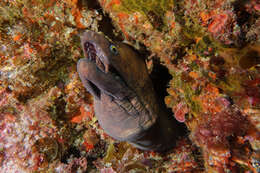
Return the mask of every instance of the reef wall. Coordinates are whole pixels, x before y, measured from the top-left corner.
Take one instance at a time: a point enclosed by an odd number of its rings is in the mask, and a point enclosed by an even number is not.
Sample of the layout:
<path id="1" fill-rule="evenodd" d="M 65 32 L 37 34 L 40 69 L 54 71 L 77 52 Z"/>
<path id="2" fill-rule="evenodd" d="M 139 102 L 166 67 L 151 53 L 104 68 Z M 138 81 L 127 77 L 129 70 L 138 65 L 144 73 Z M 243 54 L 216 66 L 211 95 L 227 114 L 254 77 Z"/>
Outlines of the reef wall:
<path id="1" fill-rule="evenodd" d="M 97 1 L 87 0 L 67 0 L 63 1 L 47 0 L 2 0 L 0 4 L 0 142 L 0 172 L 72 172 L 76 170 L 80 172 L 207 172 L 259 172 L 260 86 L 260 18 L 260 3 L 255 0 L 243 1 L 219 0 L 215 1 L 205 0 L 102 0 Z M 168 85 L 165 103 L 172 111 L 172 115 L 180 122 L 185 124 L 189 130 L 189 134 L 178 140 L 176 146 L 171 152 L 164 155 L 152 152 L 144 152 L 136 149 L 128 144 L 115 141 L 105 134 L 98 124 L 93 111 L 92 98 L 83 87 L 76 71 L 76 63 L 83 55 L 79 43 L 79 35 L 86 29 L 103 32 L 113 38 L 124 39 L 141 51 L 144 49 L 148 50 L 147 65 L 151 72 L 154 62 L 159 60 L 168 70 L 172 78 Z"/>
<path id="2" fill-rule="evenodd" d="M 122 32 L 127 40 L 133 44 L 143 43 L 151 52 L 151 56 L 157 56 L 168 69 L 172 77 L 167 90 L 169 95 L 165 98 L 165 102 L 179 122 L 184 122 L 190 131 L 190 138 L 202 151 L 204 162 L 204 167 L 207 172 L 232 172 L 249 170 L 257 172 L 259 168 L 256 164 L 256 156 L 259 152 L 259 120 L 260 90 L 259 86 L 260 76 L 260 69 L 259 64 L 260 60 L 259 23 L 259 1 L 227 1 L 223 0 L 213 1 L 204 0 L 200 1 L 193 0 L 183 1 L 161 1 L 111 0 L 100 0 L 100 4 L 111 17 L 116 25 Z"/>

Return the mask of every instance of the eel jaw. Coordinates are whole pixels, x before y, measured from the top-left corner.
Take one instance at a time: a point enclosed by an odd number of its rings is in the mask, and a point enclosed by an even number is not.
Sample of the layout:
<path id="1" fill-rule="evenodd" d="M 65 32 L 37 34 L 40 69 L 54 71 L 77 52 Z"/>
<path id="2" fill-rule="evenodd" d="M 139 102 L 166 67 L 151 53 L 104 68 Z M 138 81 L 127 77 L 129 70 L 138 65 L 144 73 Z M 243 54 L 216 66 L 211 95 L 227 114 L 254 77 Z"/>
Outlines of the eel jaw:
<path id="1" fill-rule="evenodd" d="M 86 52 L 86 56 L 87 54 L 86 58 L 93 62 L 95 62 L 95 63 L 100 70 L 104 72 L 108 72 L 108 65 L 105 65 L 101 58 L 98 55 L 97 57 L 97 52 L 95 46 L 95 45 L 90 42 L 86 41 L 84 44 L 83 49 L 84 47 L 84 52 Z"/>
<path id="2" fill-rule="evenodd" d="M 110 61 L 109 57 L 111 56 L 111 52 L 109 50 L 109 46 L 111 43 L 103 34 L 88 30 L 89 31 L 84 32 L 80 37 L 81 41 L 81 45 L 83 49 L 84 55 L 86 58 L 96 63 L 100 70 L 106 73 L 109 71 L 109 67 Z"/>

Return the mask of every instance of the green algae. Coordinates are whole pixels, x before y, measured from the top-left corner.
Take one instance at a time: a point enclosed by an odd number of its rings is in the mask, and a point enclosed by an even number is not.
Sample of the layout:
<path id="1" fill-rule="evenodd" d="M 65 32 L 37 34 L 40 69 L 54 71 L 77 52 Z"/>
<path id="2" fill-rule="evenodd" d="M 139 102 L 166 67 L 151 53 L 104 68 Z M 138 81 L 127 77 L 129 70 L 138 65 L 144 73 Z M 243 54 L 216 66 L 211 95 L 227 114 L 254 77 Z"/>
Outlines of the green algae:
<path id="1" fill-rule="evenodd" d="M 132 12 L 134 11 L 138 11 L 143 13 L 147 15 L 148 15 L 149 12 L 152 11 L 157 15 L 161 17 L 163 17 L 163 16 L 167 10 L 170 10 L 173 6 L 173 0 L 137 0 L 123 0 L 122 3 L 124 7 L 128 10 Z"/>
<path id="2" fill-rule="evenodd" d="M 190 108 L 192 113 L 200 113 L 201 109 L 201 108 L 200 104 L 196 102 L 192 99 L 193 97 L 194 96 L 199 94 L 197 93 L 200 93 L 199 89 L 195 90 L 193 90 L 189 84 L 182 79 L 181 74 L 178 74 L 174 72 L 171 72 L 171 76 L 172 75 L 174 80 L 170 81 L 170 84 L 171 88 L 180 88 L 184 91 L 183 93 L 179 93 L 185 102 L 189 107 Z"/>
<path id="3" fill-rule="evenodd" d="M 172 1 L 174 0 L 149 0 L 151 1 L 143 0 L 123 0 L 122 3 L 123 11 L 129 12 L 132 13 L 137 11 L 145 15 L 156 30 L 161 30 L 165 27 L 165 23 L 164 18 L 166 11 L 173 9 L 174 2 Z"/>
<path id="4" fill-rule="evenodd" d="M 19 8 L 13 8 L 13 6 L 8 6 L 8 8 L 5 8 L 7 7 L 1 4 L 0 9 L 0 24 L 1 24 L 5 21 L 7 21 L 11 23 L 15 23 L 17 19 L 21 18 L 22 16 L 21 12 Z"/>

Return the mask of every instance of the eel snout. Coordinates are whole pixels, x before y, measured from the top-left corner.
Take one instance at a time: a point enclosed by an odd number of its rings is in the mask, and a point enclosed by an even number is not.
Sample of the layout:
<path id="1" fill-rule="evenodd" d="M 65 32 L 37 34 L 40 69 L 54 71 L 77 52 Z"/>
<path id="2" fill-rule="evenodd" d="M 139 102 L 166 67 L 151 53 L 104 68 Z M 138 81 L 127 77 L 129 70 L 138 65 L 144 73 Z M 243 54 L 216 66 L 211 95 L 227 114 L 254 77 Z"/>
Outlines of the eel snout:
<path id="1" fill-rule="evenodd" d="M 96 63 L 97 65 L 100 69 L 101 70 L 105 72 L 108 72 L 110 62 L 109 61 L 107 57 L 111 55 L 110 54 L 109 48 L 110 42 L 106 39 L 104 39 L 102 35 L 98 33 L 91 31 L 85 31 L 81 37 L 81 45 L 83 49 L 84 55 L 86 58 Z"/>

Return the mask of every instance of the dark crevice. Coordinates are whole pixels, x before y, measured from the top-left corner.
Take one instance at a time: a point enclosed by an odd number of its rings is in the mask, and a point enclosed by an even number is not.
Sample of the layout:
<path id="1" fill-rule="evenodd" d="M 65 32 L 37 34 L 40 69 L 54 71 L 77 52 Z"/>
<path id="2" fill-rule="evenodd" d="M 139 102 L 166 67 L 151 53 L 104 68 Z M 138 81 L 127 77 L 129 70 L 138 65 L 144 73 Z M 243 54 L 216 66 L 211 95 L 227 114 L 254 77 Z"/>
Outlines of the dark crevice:
<path id="1" fill-rule="evenodd" d="M 124 40 L 122 36 L 123 35 L 118 34 L 117 36 L 114 31 L 115 31 L 115 27 L 113 26 L 111 18 L 106 14 L 105 15 L 102 11 L 102 20 L 98 23 L 99 25 L 98 30 L 102 32 L 112 40 L 115 41 L 122 41 Z"/>
<path id="2" fill-rule="evenodd" d="M 179 60 L 183 59 L 183 58 L 186 54 L 185 49 L 188 47 L 182 47 L 180 48 L 175 50 L 175 52 L 174 52 L 176 56 L 175 57 L 172 61 L 173 64 L 177 65 Z"/>
<path id="3" fill-rule="evenodd" d="M 164 99 L 164 97 L 168 95 L 166 90 L 169 82 L 172 78 L 172 77 L 169 73 L 167 68 L 164 66 L 160 64 L 159 60 L 154 60 L 154 66 L 152 71 L 150 75 L 151 78 L 153 82 L 154 88 L 160 100 Z"/>
<path id="4" fill-rule="evenodd" d="M 114 41 L 123 41 L 123 39 L 122 35 L 118 34 L 119 33 L 115 34 L 115 28 L 111 19 L 108 14 L 105 14 L 103 10 L 98 1 L 99 0 L 90 0 L 92 1 L 87 0 L 86 3 L 87 3 L 87 7 L 91 10 L 97 10 L 99 14 L 103 15 L 102 16 L 102 20 L 98 22 L 99 28 L 98 26 L 98 31 L 100 31 L 104 33 L 107 36 Z"/>
<path id="5" fill-rule="evenodd" d="M 205 171 L 204 168 L 204 163 L 205 165 L 204 161 L 205 162 L 203 158 L 203 154 L 200 149 L 200 148 L 193 145 L 192 155 L 196 157 L 193 157 L 198 165 L 198 168 L 201 168 L 201 171 Z M 191 141 L 190 141 L 191 143 L 193 142 Z"/>
<path id="6" fill-rule="evenodd" d="M 246 1 L 242 0 L 237 0 L 239 1 L 235 1 L 233 5 L 234 5 L 234 11 L 236 14 L 237 18 L 236 22 L 237 20 L 238 27 L 239 25 L 241 29 L 241 33 L 239 37 L 239 47 L 243 47 L 246 44 L 247 40 L 246 35 L 251 26 L 254 24 L 257 18 L 258 17 L 254 14 L 250 14 L 248 11 L 247 12 L 245 7 L 248 2 L 249 4 L 249 1 L 247 0 Z"/>
<path id="7" fill-rule="evenodd" d="M 154 60 L 154 66 L 152 71 L 150 75 L 151 79 L 153 83 L 154 88 L 157 95 L 158 101 L 161 108 L 162 109 L 164 109 L 169 117 L 168 118 L 178 125 L 179 130 L 179 134 L 176 135 L 179 136 L 186 136 L 186 135 L 188 131 L 186 126 L 184 123 L 180 123 L 174 118 L 172 110 L 169 108 L 167 108 L 164 102 L 164 98 L 168 95 L 167 90 L 169 82 L 172 78 L 172 77 L 169 73 L 168 69 L 159 62 L 159 58 L 158 58 Z"/>
<path id="8" fill-rule="evenodd" d="M 71 155 L 77 158 L 78 158 L 82 155 L 80 155 L 80 151 L 75 147 L 71 146 L 73 147 L 68 148 L 68 149 L 65 153 L 61 158 L 61 162 L 67 164 L 68 164 L 67 160 L 69 159 Z"/>
<path id="9" fill-rule="evenodd" d="M 87 5 L 88 9 L 93 10 L 97 10 L 102 9 L 100 6 L 99 2 L 97 1 L 99 0 L 85 0 L 85 1 Z"/>
<path id="10" fill-rule="evenodd" d="M 47 111 L 50 115 L 51 119 L 55 121 L 57 126 L 62 128 L 64 121 L 67 121 L 68 117 L 64 115 L 67 115 L 65 111 L 66 107 L 66 101 L 64 100 L 64 96 L 62 95 L 60 96 L 54 100 L 54 104 L 47 109 Z"/>

